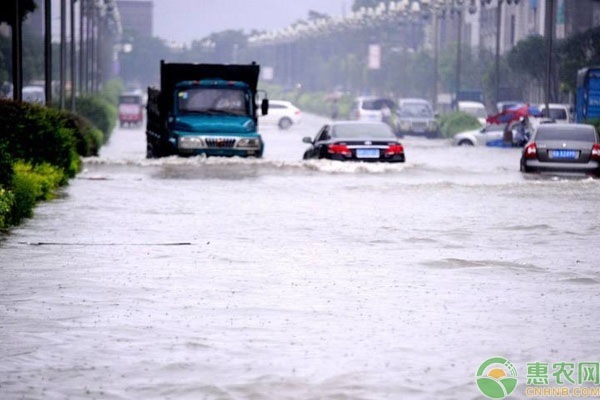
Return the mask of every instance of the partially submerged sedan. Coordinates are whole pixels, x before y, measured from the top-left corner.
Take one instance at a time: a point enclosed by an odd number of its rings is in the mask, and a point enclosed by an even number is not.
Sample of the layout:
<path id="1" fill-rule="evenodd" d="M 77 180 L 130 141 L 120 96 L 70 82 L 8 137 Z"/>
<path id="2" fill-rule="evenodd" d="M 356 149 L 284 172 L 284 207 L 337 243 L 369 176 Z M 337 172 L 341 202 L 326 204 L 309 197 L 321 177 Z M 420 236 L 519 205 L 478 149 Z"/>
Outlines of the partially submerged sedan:
<path id="1" fill-rule="evenodd" d="M 387 124 L 380 122 L 348 121 L 337 121 L 323 126 L 314 138 L 306 137 L 302 141 L 311 145 L 304 153 L 303 159 L 323 158 L 343 161 L 347 160 L 366 161 L 405 162 L 404 147 Z"/>
<path id="2" fill-rule="evenodd" d="M 580 124 L 541 124 L 523 149 L 520 164 L 521 172 L 579 173 L 596 176 L 600 176 L 600 143 L 598 134 L 592 125 Z"/>

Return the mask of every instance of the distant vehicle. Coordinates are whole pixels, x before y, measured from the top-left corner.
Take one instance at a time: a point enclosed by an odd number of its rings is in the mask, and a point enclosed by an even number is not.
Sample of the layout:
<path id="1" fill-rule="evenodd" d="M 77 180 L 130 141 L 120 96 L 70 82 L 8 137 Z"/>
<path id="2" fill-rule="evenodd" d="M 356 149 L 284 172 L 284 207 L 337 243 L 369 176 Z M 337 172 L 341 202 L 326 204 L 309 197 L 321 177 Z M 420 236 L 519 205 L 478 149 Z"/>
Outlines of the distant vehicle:
<path id="1" fill-rule="evenodd" d="M 24 86 L 22 90 L 22 100 L 25 102 L 41 104 L 45 104 L 45 91 L 43 87 L 37 86 Z"/>
<path id="2" fill-rule="evenodd" d="M 581 69 L 578 71 L 576 92 L 575 121 L 578 123 L 584 123 L 593 119 L 600 119 L 600 66 L 595 67 Z"/>
<path id="3" fill-rule="evenodd" d="M 524 105 L 526 103 L 522 101 L 501 101 L 496 103 L 497 111 L 499 113 L 501 113 L 509 109 L 514 108 L 519 108 L 519 107 Z"/>
<path id="4" fill-rule="evenodd" d="M 569 105 L 565 104 L 549 103 L 549 114 L 546 110 L 545 104 L 540 104 L 538 108 L 541 112 L 541 116 L 555 121 L 555 122 L 568 123 L 572 123 L 571 114 L 571 110 Z"/>
<path id="5" fill-rule="evenodd" d="M 488 114 L 484 104 L 480 102 L 474 101 L 458 101 L 458 110 L 471 115 L 478 119 L 479 122 L 483 125 L 485 125 Z"/>
<path id="6" fill-rule="evenodd" d="M 148 88 L 147 124 L 146 135 L 148 159 L 172 155 L 189 156 L 199 155 L 220 156 L 263 157 L 264 143 L 257 129 L 259 112 L 266 116 L 269 105 L 266 95 L 257 107 L 257 87 L 260 68 L 256 63 L 244 65 L 170 63 L 160 62 L 161 88 Z"/>
<path id="7" fill-rule="evenodd" d="M 503 147 L 503 135 L 506 124 L 490 124 L 479 129 L 458 133 L 454 135 L 453 142 L 455 145 L 462 146 L 480 146 Z"/>
<path id="8" fill-rule="evenodd" d="M 350 119 L 355 120 L 364 121 L 385 122 L 386 117 L 390 117 L 397 107 L 394 101 L 388 98 L 368 96 L 366 97 L 359 97 L 354 100 L 350 112 Z"/>
<path id="9" fill-rule="evenodd" d="M 301 121 L 301 110 L 289 101 L 275 100 L 269 99 L 269 112 L 267 115 L 259 116 L 259 121 L 264 125 L 276 125 L 281 129 L 285 130 L 290 128 L 293 125 L 299 124 Z"/>
<path id="10" fill-rule="evenodd" d="M 408 98 L 399 100 L 397 111 L 396 126 L 397 124 L 397 132 L 398 136 L 411 135 L 421 136 L 429 138 L 436 138 L 440 136 L 439 128 L 430 102 L 424 99 L 412 98 Z"/>
<path id="11" fill-rule="evenodd" d="M 354 121 L 338 121 L 323 126 L 314 138 L 304 137 L 302 141 L 311 145 L 304 153 L 303 159 L 327 159 L 343 161 L 370 161 L 405 162 L 404 147 L 387 124 L 380 122 Z"/>
<path id="12" fill-rule="evenodd" d="M 140 126 L 143 122 L 143 114 L 144 102 L 142 93 L 134 92 L 124 93 L 118 97 L 119 99 L 118 110 L 120 126 L 131 125 Z"/>
<path id="13" fill-rule="evenodd" d="M 600 176 L 600 143 L 598 134 L 593 126 L 585 124 L 550 124 L 540 124 L 530 140 L 523 149 L 520 162 L 520 171 L 525 172 L 577 173 Z"/>

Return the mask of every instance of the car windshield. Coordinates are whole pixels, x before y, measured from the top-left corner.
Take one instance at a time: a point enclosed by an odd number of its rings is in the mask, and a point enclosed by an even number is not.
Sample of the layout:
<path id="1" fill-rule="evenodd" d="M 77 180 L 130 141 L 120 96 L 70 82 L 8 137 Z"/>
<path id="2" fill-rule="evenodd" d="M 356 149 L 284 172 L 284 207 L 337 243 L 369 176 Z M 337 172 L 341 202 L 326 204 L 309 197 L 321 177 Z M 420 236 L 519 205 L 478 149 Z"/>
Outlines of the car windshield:
<path id="1" fill-rule="evenodd" d="M 565 127 L 559 127 L 553 126 L 553 128 L 545 129 L 542 127 L 539 128 L 535 139 L 537 141 L 562 141 L 567 140 L 571 141 L 594 142 L 596 141 L 596 135 L 593 127 L 575 127 L 565 124 Z"/>
<path id="2" fill-rule="evenodd" d="M 395 108 L 395 105 L 393 101 L 388 99 L 383 98 L 380 98 L 376 99 L 367 99 L 363 100 L 362 104 L 362 108 L 365 110 L 369 110 L 376 111 L 380 110 L 385 106 L 391 109 Z"/>
<path id="3" fill-rule="evenodd" d="M 192 88 L 181 90 L 177 93 L 177 105 L 179 112 L 186 113 L 219 114 L 249 115 L 250 111 L 249 109 L 250 101 L 249 95 L 244 90 L 225 88 Z"/>
<path id="4" fill-rule="evenodd" d="M 338 124 L 333 126 L 332 132 L 332 136 L 336 138 L 376 138 L 395 139 L 395 137 L 388 125 L 384 124 L 373 124 L 352 123 L 348 124 Z"/>
<path id="5" fill-rule="evenodd" d="M 552 119 L 559 120 L 566 120 L 567 118 L 567 114 L 565 110 L 564 109 L 556 108 L 550 108 L 549 116 L 548 116 L 545 108 L 543 109 L 542 110 L 542 116 L 544 117 L 548 117 Z"/>
<path id="6" fill-rule="evenodd" d="M 487 114 L 485 109 L 484 108 L 472 107 L 463 107 L 462 110 L 464 112 L 472 115 L 479 118 L 483 118 L 487 117 Z"/>
<path id="7" fill-rule="evenodd" d="M 119 103 L 122 104 L 140 104 L 142 103 L 141 96 L 133 95 L 123 95 L 119 97 Z"/>
<path id="8" fill-rule="evenodd" d="M 433 113 L 428 103 L 403 103 L 400 110 L 400 115 L 406 117 L 424 117 L 428 118 L 433 117 Z"/>

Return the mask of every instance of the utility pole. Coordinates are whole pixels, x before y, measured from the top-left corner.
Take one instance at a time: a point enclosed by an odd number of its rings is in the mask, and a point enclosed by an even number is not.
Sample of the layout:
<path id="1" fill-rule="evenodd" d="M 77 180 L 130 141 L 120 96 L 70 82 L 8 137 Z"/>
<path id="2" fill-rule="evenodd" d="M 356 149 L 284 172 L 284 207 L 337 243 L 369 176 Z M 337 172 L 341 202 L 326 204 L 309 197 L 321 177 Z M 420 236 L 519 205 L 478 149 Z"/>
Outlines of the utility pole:
<path id="1" fill-rule="evenodd" d="M 66 74 L 66 0 L 61 0 L 60 5 L 61 14 L 60 19 L 60 49 L 59 74 L 60 78 L 59 101 L 59 105 L 60 109 L 65 109 L 65 96 Z"/>
<path id="2" fill-rule="evenodd" d="M 75 4 L 76 0 L 70 0 L 70 39 L 71 37 L 70 46 L 70 77 L 71 82 L 70 89 L 71 87 L 70 96 L 70 110 L 74 112 L 76 107 L 75 108 L 76 84 L 76 49 L 75 42 L 76 44 L 75 29 Z"/>
<path id="3" fill-rule="evenodd" d="M 11 34 L 12 48 L 13 53 L 12 56 L 13 90 L 13 99 L 16 101 L 22 101 L 22 90 L 23 86 L 22 67 L 22 25 L 20 7 L 20 0 L 13 0 L 15 4 L 15 11 Z"/>
<path id="4" fill-rule="evenodd" d="M 45 94 L 46 105 L 51 105 L 52 101 L 52 51 L 51 42 L 52 38 L 51 19 L 51 0 L 44 0 L 44 58 Z"/>
<path id="5" fill-rule="evenodd" d="M 545 25 L 545 31 L 547 51 L 546 79 L 545 102 L 545 110 L 549 116 L 549 104 L 552 99 L 551 95 L 552 89 L 552 58 L 554 34 L 555 16 L 554 18 L 555 13 L 554 0 L 546 0 Z"/>

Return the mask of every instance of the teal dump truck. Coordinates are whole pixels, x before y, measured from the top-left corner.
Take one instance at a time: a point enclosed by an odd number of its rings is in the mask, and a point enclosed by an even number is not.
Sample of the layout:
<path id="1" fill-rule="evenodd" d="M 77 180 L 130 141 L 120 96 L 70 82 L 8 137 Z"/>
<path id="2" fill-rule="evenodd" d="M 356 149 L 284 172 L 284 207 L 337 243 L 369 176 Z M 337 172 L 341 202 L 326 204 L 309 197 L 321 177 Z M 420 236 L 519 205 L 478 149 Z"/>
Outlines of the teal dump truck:
<path id="1" fill-rule="evenodd" d="M 260 68 L 258 64 L 238 65 L 174 63 L 167 63 L 161 60 L 160 67 L 160 89 L 148 87 L 146 140 L 147 144 L 147 158 L 155 158 L 173 155 L 186 156 L 202 155 L 217 156 L 263 157 L 264 143 L 258 131 L 258 113 L 268 114 L 268 101 L 265 94 L 258 108 L 257 103 L 257 87 Z"/>

